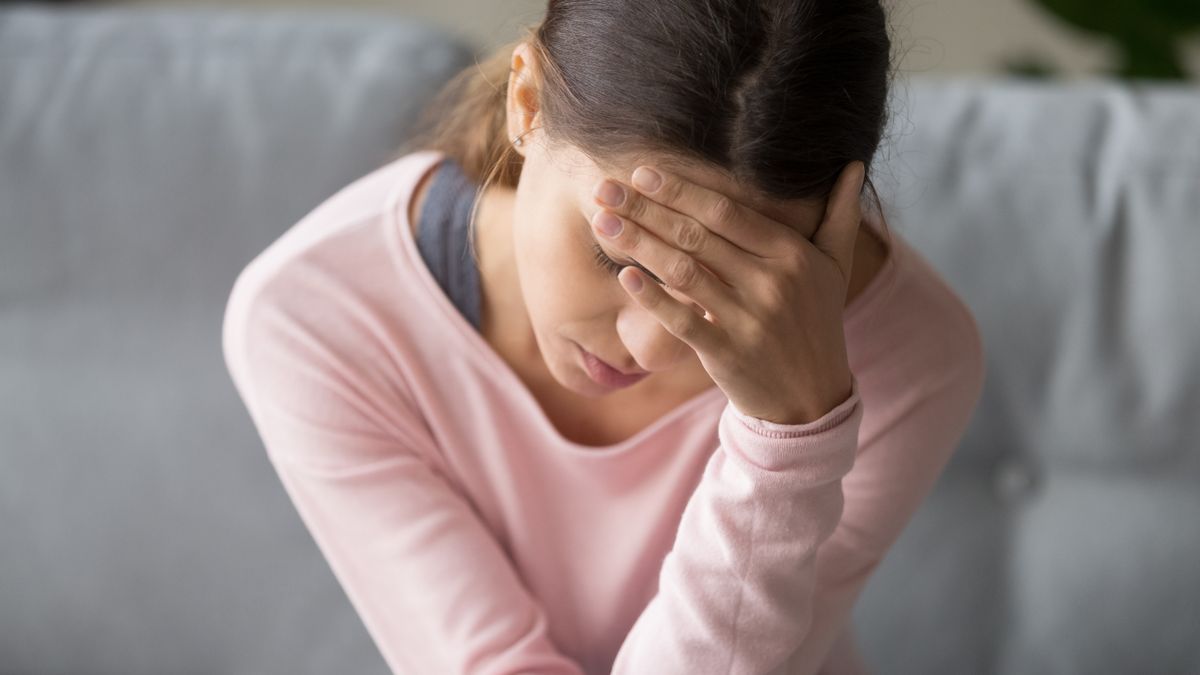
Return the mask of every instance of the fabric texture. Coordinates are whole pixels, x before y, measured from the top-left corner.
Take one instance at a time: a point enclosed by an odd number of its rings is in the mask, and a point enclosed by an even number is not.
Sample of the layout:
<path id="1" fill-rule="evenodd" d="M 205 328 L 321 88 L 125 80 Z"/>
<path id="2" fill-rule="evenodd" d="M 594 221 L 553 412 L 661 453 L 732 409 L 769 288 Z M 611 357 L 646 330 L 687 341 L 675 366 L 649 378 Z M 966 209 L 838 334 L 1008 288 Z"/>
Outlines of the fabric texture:
<path id="1" fill-rule="evenodd" d="M 477 186 L 466 176 L 461 167 L 453 158 L 447 157 L 436 166 L 425 196 L 417 234 L 417 244 L 424 264 L 455 307 L 476 330 L 480 329 L 481 319 L 479 270 L 468 242 L 470 232 L 469 223 L 470 213 L 475 202 Z"/>
<path id="2" fill-rule="evenodd" d="M 743 415 L 714 385 L 620 443 L 603 447 L 579 445 L 558 434 L 529 391 L 449 300 L 419 256 L 406 216 L 414 185 L 444 155 L 429 149 L 408 154 L 338 191 L 275 241 L 240 272 L 227 305 L 222 336 L 226 363 L 286 490 L 393 671 L 401 673 L 775 673 L 860 672 L 848 621 L 855 598 L 949 460 L 977 402 L 985 375 L 982 340 L 969 310 L 929 265 L 893 231 L 889 260 L 864 292 L 846 308 L 844 323 L 853 378 L 852 395 L 821 418 L 806 424 L 783 425 Z"/>
<path id="3" fill-rule="evenodd" d="M 402 12 L 252 11 L 248 8 L 36 3 L 0 7 L 0 429 L 0 524 L 0 657 L 5 675 L 214 673 L 383 675 L 389 668 L 289 500 L 221 360 L 221 319 L 236 276 L 254 256 L 333 192 L 388 162 L 442 82 L 478 61 L 470 49 Z M 1200 306 L 1189 289 L 1200 288 L 1200 124 L 1200 90 L 1194 83 L 1038 80 L 911 73 L 894 81 L 890 128 L 872 166 L 891 228 L 933 265 L 972 309 L 987 343 L 988 384 L 959 448 L 854 605 L 854 638 L 867 663 L 887 675 L 1194 673 L 1200 660 L 1200 415 Z M 490 367 L 450 331 L 448 364 L 486 382 Z M 379 346 L 365 373 L 390 366 L 389 347 Z M 425 299 L 400 311 L 405 321 L 439 303 Z M 866 399 L 865 427 L 880 411 Z M 354 322 L 344 306 L 329 321 Z"/>

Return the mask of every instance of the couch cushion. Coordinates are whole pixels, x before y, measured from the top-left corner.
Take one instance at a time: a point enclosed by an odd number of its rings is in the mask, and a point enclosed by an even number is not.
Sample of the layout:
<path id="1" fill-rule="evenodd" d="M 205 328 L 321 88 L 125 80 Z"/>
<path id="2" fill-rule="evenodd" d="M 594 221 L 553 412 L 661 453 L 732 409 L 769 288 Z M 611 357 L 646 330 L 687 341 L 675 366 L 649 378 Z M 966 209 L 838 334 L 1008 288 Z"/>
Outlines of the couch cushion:
<path id="1" fill-rule="evenodd" d="M 934 263 L 976 314 L 988 355 L 988 381 L 968 433 L 939 484 L 865 589 L 854 615 L 864 650 L 880 673 L 1073 673 L 1196 672 L 1200 665 L 1200 459 L 1200 328 L 1200 216 L 1200 88 L 1093 80 L 1065 82 L 921 79 L 895 88 L 895 119 L 877 171 L 891 224 Z"/>
<path id="2" fill-rule="evenodd" d="M 385 673 L 387 668 L 281 488 L 223 365 L 220 332 L 223 309 L 237 273 L 254 255 L 332 192 L 387 161 L 438 84 L 475 59 L 471 52 L 431 25 L 391 14 L 120 8 L 60 10 L 39 5 L 0 9 L 0 387 L 0 652 L 4 673 Z"/>
<path id="3" fill-rule="evenodd" d="M 229 10 L 16 6 L 0 10 L 0 461 L 0 646 L 4 672 L 385 673 L 386 667 L 283 491 L 226 373 L 220 350 L 221 314 L 235 276 L 252 257 L 326 197 L 388 159 L 437 85 L 473 60 L 469 51 L 430 25 L 382 13 L 263 13 Z M 865 656 L 880 673 L 1077 673 L 1190 672 L 1200 660 L 1200 527 L 1200 372 L 1200 306 L 1188 291 L 1199 287 L 1200 91 L 1181 87 L 1124 87 L 1100 81 L 1061 84 L 914 77 L 897 85 L 895 117 L 875 170 L 891 225 L 925 254 L 971 307 L 983 332 L 989 363 L 983 401 L 948 471 L 866 588 L 854 617 Z"/>

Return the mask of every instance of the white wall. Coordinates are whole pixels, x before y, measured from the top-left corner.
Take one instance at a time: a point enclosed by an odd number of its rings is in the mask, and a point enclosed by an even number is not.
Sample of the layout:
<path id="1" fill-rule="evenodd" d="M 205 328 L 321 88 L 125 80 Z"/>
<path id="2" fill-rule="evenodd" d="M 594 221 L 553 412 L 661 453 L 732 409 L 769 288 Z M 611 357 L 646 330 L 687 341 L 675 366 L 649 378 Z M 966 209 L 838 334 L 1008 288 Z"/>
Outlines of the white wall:
<path id="1" fill-rule="evenodd" d="M 1114 62 L 1115 51 L 1109 41 L 1078 31 L 1026 0 L 884 0 L 890 10 L 892 33 L 902 72 L 962 74 L 999 72 L 1007 59 L 1026 53 L 1037 55 L 1064 73 L 1077 77 L 1099 74 Z M 431 19 L 483 49 L 494 47 L 518 36 L 521 27 L 539 21 L 547 0 L 278 0 L 126 0 L 142 4 L 188 4 L 287 7 L 361 8 L 370 10 L 402 12 Z M 1185 67 L 1196 79 L 1200 79 L 1200 34 L 1196 34 L 1183 48 Z"/>

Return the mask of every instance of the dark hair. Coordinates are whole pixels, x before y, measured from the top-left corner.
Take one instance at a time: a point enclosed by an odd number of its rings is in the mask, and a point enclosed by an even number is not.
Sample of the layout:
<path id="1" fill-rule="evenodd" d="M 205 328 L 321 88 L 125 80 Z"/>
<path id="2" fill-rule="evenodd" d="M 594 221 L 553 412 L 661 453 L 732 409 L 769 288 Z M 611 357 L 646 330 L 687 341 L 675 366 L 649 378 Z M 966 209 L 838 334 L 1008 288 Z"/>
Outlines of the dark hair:
<path id="1" fill-rule="evenodd" d="M 543 20 L 481 62 L 456 74 L 424 109 L 413 133 L 397 155 L 420 149 L 438 149 L 457 161 L 482 192 L 493 182 L 515 189 L 524 159 L 508 139 L 505 102 L 512 50 L 522 41 L 529 42 L 538 59 L 539 107 L 547 142 L 572 144 L 602 168 L 628 167 L 624 159 L 656 155 L 711 164 L 771 199 L 827 199 L 841 170 L 851 161 L 862 160 L 877 211 L 884 214 L 872 179 L 872 161 L 888 123 L 887 104 L 891 79 L 891 42 L 880 0 L 550 0 Z"/>

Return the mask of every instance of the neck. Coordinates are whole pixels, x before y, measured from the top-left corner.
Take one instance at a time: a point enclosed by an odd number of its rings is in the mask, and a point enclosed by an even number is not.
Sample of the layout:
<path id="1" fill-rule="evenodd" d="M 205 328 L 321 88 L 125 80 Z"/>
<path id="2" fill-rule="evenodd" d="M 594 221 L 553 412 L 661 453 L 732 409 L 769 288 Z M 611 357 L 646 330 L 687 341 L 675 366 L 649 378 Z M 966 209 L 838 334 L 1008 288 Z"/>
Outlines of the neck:
<path id="1" fill-rule="evenodd" d="M 523 359 L 540 356 L 520 289 L 513 247 L 512 227 L 515 189 L 491 185 L 481 196 L 477 214 L 475 246 L 478 254 L 481 290 L 481 332 L 490 344 L 499 352 Z"/>

